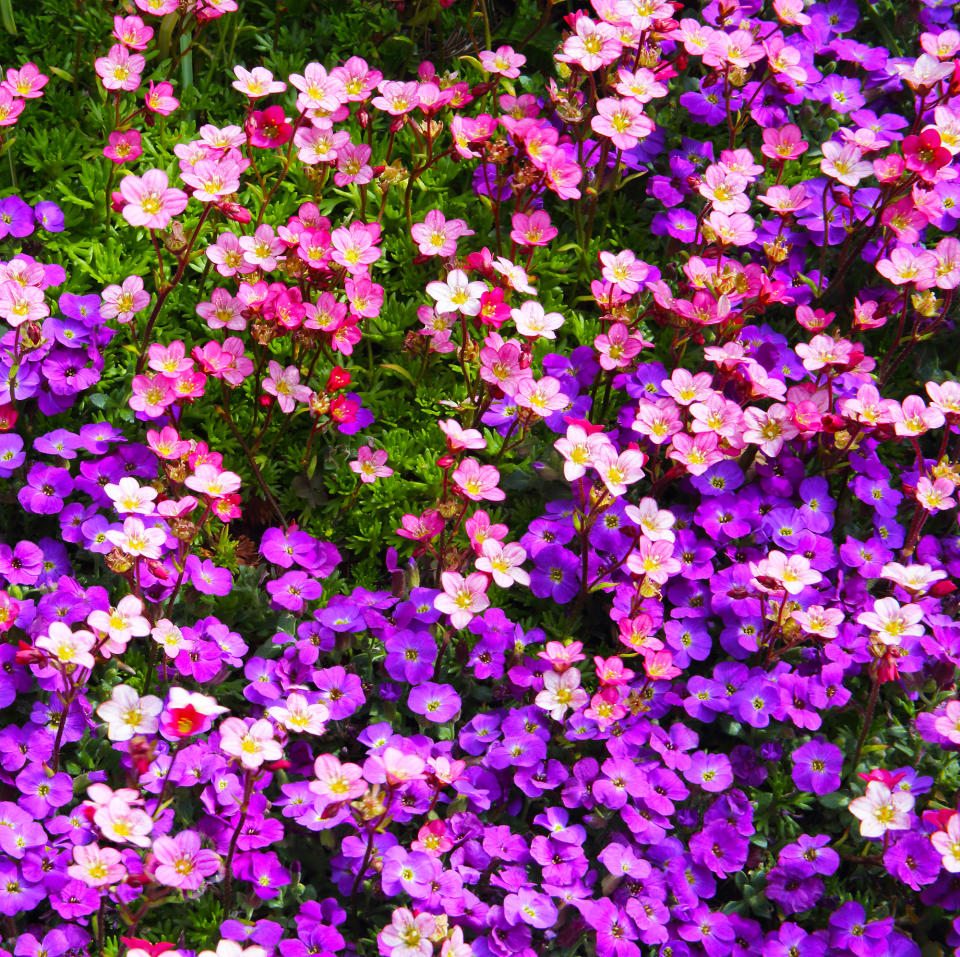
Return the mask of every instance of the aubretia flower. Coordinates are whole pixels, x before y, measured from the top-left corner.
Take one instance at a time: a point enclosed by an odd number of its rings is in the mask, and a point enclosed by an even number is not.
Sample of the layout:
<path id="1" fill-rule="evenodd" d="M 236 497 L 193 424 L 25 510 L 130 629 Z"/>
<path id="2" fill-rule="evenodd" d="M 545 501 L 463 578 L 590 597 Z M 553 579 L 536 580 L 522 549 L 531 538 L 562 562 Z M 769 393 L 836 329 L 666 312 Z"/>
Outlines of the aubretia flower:
<path id="1" fill-rule="evenodd" d="M 834 745 L 824 741 L 812 740 L 793 751 L 792 758 L 794 766 L 792 774 L 793 781 L 799 789 L 821 795 L 833 792 L 840 786 L 843 758 L 841 750 Z"/>
<path id="2" fill-rule="evenodd" d="M 461 699 L 452 686 L 447 684 L 439 684 L 427 681 L 416 685 L 411 691 L 408 698 L 408 705 L 411 711 L 422 716 L 429 721 L 437 723 L 444 723 L 450 720 L 461 710 Z"/>

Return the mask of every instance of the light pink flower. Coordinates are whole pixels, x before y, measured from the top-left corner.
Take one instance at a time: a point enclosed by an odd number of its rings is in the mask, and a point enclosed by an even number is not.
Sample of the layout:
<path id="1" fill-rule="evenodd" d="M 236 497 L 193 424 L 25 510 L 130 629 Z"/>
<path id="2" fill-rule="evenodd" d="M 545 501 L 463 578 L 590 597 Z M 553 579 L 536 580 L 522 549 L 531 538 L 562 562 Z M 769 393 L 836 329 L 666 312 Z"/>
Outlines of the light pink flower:
<path id="1" fill-rule="evenodd" d="M 494 51 L 485 50 L 480 52 L 480 60 L 482 67 L 486 72 L 498 74 L 509 79 L 516 79 L 520 74 L 520 68 L 526 63 L 526 57 L 514 51 L 512 47 L 504 45 L 499 47 Z"/>
<path id="2" fill-rule="evenodd" d="M 921 636 L 924 632 L 923 626 L 920 622 L 923 617 L 923 610 L 919 605 L 909 604 L 901 606 L 892 596 L 874 600 L 873 612 L 862 612 L 857 618 L 857 622 L 864 625 L 877 635 L 880 641 L 887 646 L 899 645 L 903 636 Z"/>
<path id="3" fill-rule="evenodd" d="M 130 53 L 124 45 L 116 44 L 108 51 L 107 55 L 96 59 L 94 65 L 97 73 L 106 90 L 131 92 L 137 89 L 141 80 L 141 75 L 145 65 L 145 59 L 142 55 Z"/>
<path id="4" fill-rule="evenodd" d="M 899 790 L 891 791 L 889 787 L 877 780 L 872 780 L 868 783 L 865 795 L 849 803 L 849 811 L 860 820 L 860 834 L 866 838 L 877 838 L 892 830 L 906 830 L 910 828 L 910 813 L 916 801 L 910 793 Z"/>
<path id="5" fill-rule="evenodd" d="M 271 72 L 262 67 L 254 67 L 251 72 L 237 64 L 234 68 L 234 73 L 237 79 L 230 84 L 240 92 L 252 100 L 275 93 L 283 92 L 286 88 L 286 83 L 275 80 Z"/>
<path id="6" fill-rule="evenodd" d="M 158 169 L 151 169 L 141 178 L 129 173 L 120 184 L 120 192 L 125 202 L 122 212 L 124 219 L 133 226 L 144 226 L 151 229 L 164 229 L 170 222 L 172 217 L 183 211 L 187 205 L 188 197 L 182 190 L 170 187 L 166 173 Z"/>
<path id="7" fill-rule="evenodd" d="M 130 557 L 150 559 L 159 559 L 161 555 L 161 546 L 166 542 L 167 534 L 159 527 L 146 527 L 141 519 L 136 517 L 129 517 L 124 520 L 122 530 L 109 529 L 105 533 L 108 540 Z"/>
<path id="8" fill-rule="evenodd" d="M 498 488 L 499 476 L 498 470 L 493 465 L 482 465 L 475 459 L 471 457 L 463 460 L 458 468 L 453 471 L 452 478 L 465 497 L 473 501 L 503 501 L 506 494 Z"/>
<path id="9" fill-rule="evenodd" d="M 454 269 L 449 272 L 445 280 L 429 282 L 426 287 L 427 293 L 436 300 L 436 312 L 441 313 L 459 312 L 468 316 L 477 316 L 481 308 L 481 297 L 487 288 L 486 283 L 479 281 L 470 281 L 462 269 Z"/>
<path id="10" fill-rule="evenodd" d="M 91 887 L 103 887 L 118 883 L 126 878 L 128 872 L 122 862 L 120 851 L 113 848 L 100 848 L 97 844 L 75 845 L 73 849 L 74 864 L 67 868 L 67 875 L 81 881 Z"/>
<path id="11" fill-rule="evenodd" d="M 333 754 L 324 754 L 315 759 L 314 772 L 317 778 L 309 783 L 309 790 L 319 798 L 321 803 L 330 804 L 354 800 L 364 794 L 367 787 L 361 767 L 352 763 L 342 764 Z"/>
<path id="12" fill-rule="evenodd" d="M 933 833 L 930 838 L 932 845 L 936 851 L 942 855 L 942 865 L 948 873 L 960 873 L 960 813 L 952 813 L 947 822 L 946 827 Z M 955 714 L 959 709 L 955 708 L 952 713 L 960 720 L 960 715 Z M 959 704 L 955 701 L 948 704 L 948 709 L 953 705 Z"/>
<path id="13" fill-rule="evenodd" d="M 118 322 L 125 323 L 131 321 L 135 314 L 145 308 L 150 302 L 150 294 L 145 291 L 142 278 L 135 276 L 129 276 L 119 285 L 110 285 L 104 289 L 101 296 L 102 302 L 100 309 L 101 317 L 105 319 L 116 318 Z"/>
<path id="14" fill-rule="evenodd" d="M 490 603 L 486 593 L 488 578 L 481 572 L 471 573 L 465 578 L 457 572 L 445 571 L 441 576 L 442 592 L 434 598 L 434 607 L 443 613 L 449 614 L 452 627 L 458 629 L 465 627 L 473 617 L 488 608 Z"/>
<path id="15" fill-rule="evenodd" d="M 477 570 L 491 575 L 495 583 L 502 587 L 508 587 L 515 582 L 522 585 L 528 585 L 530 580 L 527 572 L 520 567 L 526 558 L 526 550 L 517 543 L 504 544 L 493 538 L 485 538 L 481 546 L 481 555 L 476 562 Z"/>
<path id="16" fill-rule="evenodd" d="M 159 726 L 158 717 L 163 708 L 163 702 L 154 695 L 141 696 L 135 689 L 125 684 L 118 684 L 111 691 L 111 699 L 100 704 L 96 710 L 96 714 L 107 723 L 107 735 L 110 741 L 126 741 L 138 734 L 151 734 L 156 732 Z"/>
<path id="17" fill-rule="evenodd" d="M 293 412 L 296 402 L 306 402 L 310 399 L 311 390 L 305 385 L 300 384 L 300 374 L 297 366 L 291 365 L 285 368 L 275 361 L 270 359 L 268 366 L 269 376 L 264 379 L 262 383 L 264 391 L 276 397 L 281 410 L 285 413 Z"/>
<path id="18" fill-rule="evenodd" d="M 224 720 L 219 726 L 220 740 L 220 750 L 225 754 L 239 759 L 244 768 L 258 769 L 263 763 L 281 760 L 283 753 L 281 746 L 274 738 L 273 727 L 269 721 L 263 718 L 255 720 L 232 717 Z"/>
<path id="19" fill-rule="evenodd" d="M 440 210 L 432 210 L 427 213 L 423 223 L 415 223 L 411 228 L 411 234 L 422 255 L 450 257 L 457 253 L 457 239 L 462 236 L 473 235 L 473 231 L 468 228 L 466 222 L 460 219 L 447 220 Z"/>
<path id="20" fill-rule="evenodd" d="M 544 674 L 544 688 L 535 697 L 535 704 L 542 709 L 549 712 L 551 718 L 561 722 L 568 709 L 576 711 L 585 706 L 589 699 L 587 692 L 580 687 L 581 675 L 577 668 L 569 668 L 561 673 L 551 670 Z"/>
<path id="21" fill-rule="evenodd" d="M 91 652 L 96 644 L 95 636 L 87 630 L 72 631 L 64 622 L 58 620 L 50 623 L 45 634 L 35 640 L 35 648 L 49 652 L 50 657 L 64 667 L 73 666 L 92 669 L 95 663 Z"/>

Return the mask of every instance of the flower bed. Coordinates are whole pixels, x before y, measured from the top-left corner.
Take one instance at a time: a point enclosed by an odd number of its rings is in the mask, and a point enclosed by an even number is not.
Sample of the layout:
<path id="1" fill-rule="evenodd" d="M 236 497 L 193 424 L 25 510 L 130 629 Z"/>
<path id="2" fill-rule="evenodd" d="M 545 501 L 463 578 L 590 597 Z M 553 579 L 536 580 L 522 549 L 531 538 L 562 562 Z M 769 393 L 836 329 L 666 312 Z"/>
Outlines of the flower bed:
<path id="1" fill-rule="evenodd" d="M 21 58 L 0 87 L 0 143 L 16 186 L 0 202 L 0 485 L 6 525 L 0 543 L 0 954 L 109 955 L 476 957 L 595 954 L 911 957 L 960 944 L 959 577 L 960 396 L 955 290 L 960 280 L 960 36 L 949 5 L 773 2 L 715 1 L 696 11 L 658 0 L 601 0 L 562 17 L 549 4 L 519 4 L 511 19 L 490 2 L 376 8 L 395 33 L 362 40 L 364 56 L 305 55 L 298 21 L 226 0 L 135 0 L 135 12 L 75 9 L 76 46 L 66 67 Z M 388 72 L 403 42 L 438 55 Z M 31 25 L 0 2 L 6 30 Z M 469 37 L 455 56 L 435 38 Z"/>

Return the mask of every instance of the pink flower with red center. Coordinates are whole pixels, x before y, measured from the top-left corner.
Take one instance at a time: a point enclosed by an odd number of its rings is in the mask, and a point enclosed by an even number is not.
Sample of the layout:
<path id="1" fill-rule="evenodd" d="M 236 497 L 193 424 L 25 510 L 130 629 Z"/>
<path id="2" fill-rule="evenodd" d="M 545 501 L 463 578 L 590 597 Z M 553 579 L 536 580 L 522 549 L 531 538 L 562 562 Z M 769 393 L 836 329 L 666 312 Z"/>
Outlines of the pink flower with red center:
<path id="1" fill-rule="evenodd" d="M 227 712 L 227 708 L 218 705 L 214 698 L 195 692 L 190 692 L 175 686 L 170 688 L 166 704 L 160 715 L 160 730 L 162 735 L 169 740 L 177 740 L 210 730 L 214 717 Z"/>
<path id="2" fill-rule="evenodd" d="M 465 578 L 457 572 L 445 571 L 441 576 L 442 592 L 434 598 L 434 608 L 450 616 L 451 627 L 458 629 L 465 627 L 474 616 L 489 607 L 490 601 L 486 594 L 489 578 L 481 572 L 471 573 Z"/>
<path id="3" fill-rule="evenodd" d="M 188 197 L 182 190 L 170 187 L 166 173 L 158 169 L 151 169 L 141 178 L 129 173 L 120 184 L 120 193 L 125 203 L 122 209 L 123 218 L 132 226 L 142 226 L 152 229 L 163 229 L 168 225 L 173 217 L 183 211 L 187 205 Z"/>

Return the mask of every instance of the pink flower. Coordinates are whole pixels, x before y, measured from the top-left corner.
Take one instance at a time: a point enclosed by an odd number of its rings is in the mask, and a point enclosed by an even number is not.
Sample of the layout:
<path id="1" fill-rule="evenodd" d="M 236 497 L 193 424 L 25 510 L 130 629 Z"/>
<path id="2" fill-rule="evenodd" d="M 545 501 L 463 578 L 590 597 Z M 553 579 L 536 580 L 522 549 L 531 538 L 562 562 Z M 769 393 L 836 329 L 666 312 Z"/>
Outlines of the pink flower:
<path id="1" fill-rule="evenodd" d="M 516 79 L 520 74 L 520 68 L 526 63 L 526 56 L 515 52 L 511 46 L 499 46 L 496 51 L 482 51 L 479 56 L 482 67 L 486 72 L 498 74 L 509 79 Z"/>
<path id="2" fill-rule="evenodd" d="M 0 127 L 9 126 L 14 125 L 25 106 L 25 100 L 14 97 L 5 86 L 0 86 Z"/>
<path id="3" fill-rule="evenodd" d="M 143 280 L 138 276 L 129 276 L 119 285 L 110 285 L 104 289 L 101 296 L 102 302 L 100 309 L 100 314 L 103 319 L 115 318 L 122 323 L 130 322 L 135 314 L 145 308 L 150 302 L 150 294 L 145 292 Z"/>
<path id="4" fill-rule="evenodd" d="M 441 576 L 442 592 L 434 598 L 434 608 L 449 615 L 452 628 L 459 629 L 465 627 L 475 615 L 489 607 L 490 601 L 486 594 L 488 579 L 486 575 L 480 572 L 473 572 L 465 578 L 457 572 L 445 571 Z"/>
<path id="5" fill-rule="evenodd" d="M 890 252 L 889 258 L 882 258 L 876 264 L 877 271 L 896 285 L 914 284 L 918 290 L 927 289 L 936 284 L 938 260 L 936 256 L 922 247 L 899 245 Z"/>
<path id="6" fill-rule="evenodd" d="M 476 562 L 477 570 L 491 575 L 495 583 L 502 587 L 508 587 L 515 582 L 522 585 L 528 585 L 530 581 L 529 574 L 520 567 L 526 558 L 526 550 L 517 543 L 504 544 L 493 538 L 485 538 L 481 546 L 481 555 Z"/>
<path id="7" fill-rule="evenodd" d="M 358 474 L 361 482 L 372 483 L 379 477 L 388 477 L 393 474 L 393 470 L 385 465 L 389 454 L 384 450 L 372 451 L 369 446 L 364 445 L 359 448 L 357 460 L 349 462 L 351 470 Z"/>
<path id="8" fill-rule="evenodd" d="M 556 60 L 579 65 L 587 72 L 593 72 L 615 61 L 621 53 L 622 45 L 616 31 L 611 25 L 604 22 L 594 22 L 588 16 L 582 15 L 576 20 L 575 33 L 565 40 L 562 53 L 555 56 Z"/>
<path id="9" fill-rule="evenodd" d="M 361 767 L 352 763 L 342 764 L 333 754 L 324 754 L 315 759 L 314 770 L 316 778 L 309 783 L 309 790 L 318 796 L 320 804 L 334 804 L 346 801 L 351 801 L 363 795 L 367 787 Z"/>
<path id="10" fill-rule="evenodd" d="M 253 236 L 241 236 L 238 241 L 238 245 L 243 251 L 243 257 L 245 262 L 266 272 L 271 271 L 276 268 L 278 261 L 284 258 L 281 254 L 285 248 L 283 242 L 276 236 L 272 227 L 268 224 L 261 224 L 255 231 Z"/>
<path id="11" fill-rule="evenodd" d="M 456 254 L 458 237 L 474 234 L 468 227 L 465 221 L 459 219 L 447 220 L 440 210 L 432 210 L 427 213 L 423 223 L 415 223 L 411 228 L 411 233 L 422 255 L 450 257 Z"/>
<path id="12" fill-rule="evenodd" d="M 551 376 L 545 376 L 538 380 L 534 380 L 530 375 L 519 381 L 515 398 L 517 407 L 529 409 L 537 415 L 545 418 L 553 412 L 557 412 L 567 408 L 570 403 L 569 397 L 561 391 L 561 384 L 559 380 Z"/>
<path id="13" fill-rule="evenodd" d="M 334 176 L 334 184 L 341 187 L 351 183 L 363 185 L 373 181 L 373 170 L 368 161 L 372 154 L 372 148 L 366 144 L 354 144 L 348 141 L 341 146 L 336 147 L 336 157 L 337 170 Z"/>
<path id="14" fill-rule="evenodd" d="M 207 247 L 206 256 L 216 267 L 218 273 L 222 276 L 229 277 L 238 273 L 245 274 L 252 272 L 257 268 L 255 264 L 245 259 L 243 250 L 236 235 L 226 231 L 220 233 L 215 243 Z"/>
<path id="15" fill-rule="evenodd" d="M 164 171 L 157 169 L 151 169 L 141 178 L 129 173 L 120 184 L 120 192 L 125 202 L 122 212 L 124 219 L 133 226 L 144 226 L 150 229 L 164 229 L 173 217 L 185 209 L 188 199 L 187 194 L 178 189 L 169 187 L 168 178 Z"/>
<path id="16" fill-rule="evenodd" d="M 429 509 L 419 516 L 408 513 L 401 517 L 402 528 L 395 531 L 399 536 L 418 541 L 425 541 L 438 535 L 445 525 L 443 519 L 435 509 Z"/>
<path id="17" fill-rule="evenodd" d="M 110 529 L 105 532 L 108 541 L 129 556 L 134 558 L 157 559 L 161 557 L 161 547 L 166 541 L 167 536 L 165 531 L 157 527 L 146 527 L 141 519 L 133 516 L 125 519 L 121 530 Z"/>
<path id="18" fill-rule="evenodd" d="M 331 234 L 332 253 L 331 260 L 345 267 L 350 275 L 362 275 L 367 273 L 369 267 L 381 257 L 381 250 L 377 247 L 380 237 L 380 228 L 378 223 L 367 224 L 354 221 L 347 227 L 340 227 Z"/>
<path id="19" fill-rule="evenodd" d="M 250 769 L 259 768 L 263 763 L 281 760 L 283 753 L 281 746 L 274 738 L 273 725 L 267 720 L 263 718 L 255 720 L 232 717 L 224 720 L 219 726 L 220 740 L 220 750 L 225 754 L 239 759 L 243 767 Z"/>
<path id="20" fill-rule="evenodd" d="M 602 251 L 598 256 L 603 267 L 602 272 L 604 279 L 619 286 L 625 294 L 632 295 L 638 291 L 641 285 L 650 275 L 652 267 L 637 258 L 631 250 L 624 250 L 618 254 Z"/>
<path id="21" fill-rule="evenodd" d="M 445 281 L 435 281 L 427 283 L 426 292 L 437 301 L 436 310 L 441 313 L 459 312 L 468 316 L 476 316 L 481 310 L 481 296 L 486 290 L 486 284 L 481 281 L 469 281 L 466 273 L 460 269 L 455 269 L 449 272 Z"/>
<path id="22" fill-rule="evenodd" d="M 898 645 L 904 636 L 923 636 L 924 630 L 921 621 L 923 617 L 923 609 L 918 605 L 910 604 L 902 605 L 892 596 L 874 600 L 874 611 L 864 612 L 857 617 L 857 622 L 870 629 L 884 645 L 893 646 Z"/>
<path id="23" fill-rule="evenodd" d="M 407 82 L 397 81 L 383 81 L 378 84 L 377 88 L 381 95 L 372 99 L 371 104 L 374 108 L 388 113 L 394 116 L 399 116 L 410 112 L 419 105 L 418 88 L 418 83 L 414 81 Z"/>
<path id="24" fill-rule="evenodd" d="M 96 637 L 90 632 L 85 630 L 71 631 L 68 625 L 61 621 L 52 621 L 48 627 L 46 634 L 36 639 L 34 647 L 49 653 L 50 657 L 64 667 L 73 666 L 92 669 L 95 663 L 92 651 L 96 644 Z"/>
<path id="25" fill-rule="evenodd" d="M 241 487 L 241 481 L 238 475 L 229 471 L 222 471 L 218 466 L 208 463 L 198 464 L 193 474 L 187 477 L 184 482 L 187 487 L 206 496 L 211 499 L 218 499 L 234 493 Z"/>
<path id="26" fill-rule="evenodd" d="M 145 65 L 145 58 L 138 54 L 131 54 L 124 45 L 117 44 L 109 49 L 107 56 L 95 59 L 95 69 L 103 85 L 106 90 L 131 92 L 137 89 L 141 80 L 141 74 Z"/>
<path id="27" fill-rule="evenodd" d="M 141 18 L 135 15 L 128 16 L 114 16 L 114 28 L 111 35 L 126 47 L 136 50 L 145 50 L 155 31 L 146 26 Z"/>
<path id="28" fill-rule="evenodd" d="M 433 944 L 430 938 L 436 932 L 436 920 L 430 913 L 421 913 L 415 916 L 408 908 L 398 908 L 393 911 L 392 923 L 379 932 L 377 940 L 382 952 L 390 957 L 430 957 L 433 953 Z"/>
<path id="29" fill-rule="evenodd" d="M 16 328 L 25 322 L 38 320 L 42 319 L 50 314 L 50 310 L 44 299 L 42 290 L 34 286 L 24 286 L 16 281 L 0 282 L 0 317 L 6 320 L 11 327 Z"/>
<path id="30" fill-rule="evenodd" d="M 511 309 L 511 315 L 516 325 L 517 331 L 526 338 L 530 339 L 543 338 L 552 340 L 556 338 L 554 332 L 564 324 L 564 318 L 561 314 L 556 312 L 546 313 L 542 305 L 533 300 L 526 300 L 518 309 Z"/>
<path id="31" fill-rule="evenodd" d="M 529 214 L 514 213 L 511 220 L 512 228 L 510 235 L 511 240 L 521 246 L 546 246 L 558 233 L 558 229 L 552 226 L 549 214 L 542 210 L 537 210 Z"/>
<path id="32" fill-rule="evenodd" d="M 6 80 L 1 84 L 12 96 L 27 99 L 33 99 L 43 97 L 42 88 L 49 82 L 49 77 L 41 73 L 34 62 L 27 62 L 21 69 L 9 68 L 6 73 Z"/>
<path id="33" fill-rule="evenodd" d="M 615 147 L 620 150 L 628 150 L 636 146 L 639 141 L 652 133 L 655 127 L 654 122 L 644 114 L 642 105 L 634 99 L 601 98 L 597 104 L 597 114 L 591 119 L 591 128 L 597 133 L 610 139 Z"/>
<path id="34" fill-rule="evenodd" d="M 916 490 L 916 498 L 926 511 L 931 513 L 956 507 L 957 501 L 951 496 L 955 489 L 953 482 L 946 478 L 936 478 L 933 482 L 925 476 L 918 479 Z"/>
<path id="35" fill-rule="evenodd" d="M 73 849 L 74 864 L 67 868 L 67 872 L 70 877 L 81 881 L 91 887 L 103 887 L 118 883 L 126 878 L 128 872 L 122 862 L 120 851 L 113 848 L 100 848 L 97 843 L 85 845 L 76 845 Z"/>
<path id="36" fill-rule="evenodd" d="M 484 449 L 487 444 L 481 433 L 474 429 L 463 429 L 455 419 L 446 419 L 437 423 L 445 435 L 447 440 L 447 450 L 453 452 L 467 449 L 476 450 Z"/>
<path id="37" fill-rule="evenodd" d="M 149 89 L 145 99 L 146 108 L 150 111 L 165 116 L 169 115 L 179 107 L 179 100 L 172 95 L 173 91 L 172 83 L 162 82 L 156 85 L 151 81 L 149 85 Z"/>
<path id="38" fill-rule="evenodd" d="M 930 836 L 931 843 L 935 850 L 942 855 L 942 866 L 949 873 L 960 873 L 960 814 L 954 813 L 949 816 L 945 825 Z M 953 718 L 957 725 L 960 725 L 960 707 L 956 701 L 948 702 L 946 715 L 947 719 Z M 955 743 L 960 743 L 960 735 L 956 735 L 956 725 L 953 729 Z M 938 717 L 935 727 L 943 719 Z"/>
<path id="39" fill-rule="evenodd" d="M 618 454 L 614 446 L 607 442 L 596 451 L 593 465 L 611 496 L 619 497 L 625 494 L 628 486 L 637 482 L 643 477 L 643 468 L 648 456 L 636 449 L 626 449 Z"/>
<path id="40" fill-rule="evenodd" d="M 152 850 L 156 861 L 155 875 L 157 882 L 163 885 L 188 891 L 197 890 L 203 885 L 204 879 L 217 873 L 221 864 L 221 859 L 214 851 L 201 848 L 200 836 L 192 830 L 184 830 L 174 837 L 164 836 L 159 837 L 154 841 Z"/>
<path id="41" fill-rule="evenodd" d="M 262 67 L 255 67 L 251 72 L 238 65 L 233 68 L 237 79 L 230 84 L 240 92 L 252 100 L 274 93 L 283 92 L 286 88 L 286 83 L 274 80 L 271 72 Z"/>
<path id="42" fill-rule="evenodd" d="M 269 376 L 263 380 L 262 384 L 264 391 L 277 397 L 279 406 L 284 413 L 292 412 L 297 402 L 305 402 L 309 400 L 311 391 L 306 385 L 300 384 L 300 373 L 296 366 L 291 365 L 285 368 L 271 359 L 268 366 Z"/>
<path id="43" fill-rule="evenodd" d="M 492 465 L 482 465 L 475 459 L 471 457 L 463 460 L 458 468 L 453 471 L 452 478 L 465 497 L 473 501 L 502 501 L 505 497 L 505 493 L 497 487 L 499 480 L 499 471 Z"/>
<path id="44" fill-rule="evenodd" d="M 328 75 L 326 69 L 318 62 L 311 62 L 305 67 L 304 74 L 292 74 L 289 78 L 290 82 L 300 93 L 297 102 L 299 110 L 309 109 L 320 110 L 330 113 L 338 109 L 345 94 L 343 86 L 332 74 Z"/>

